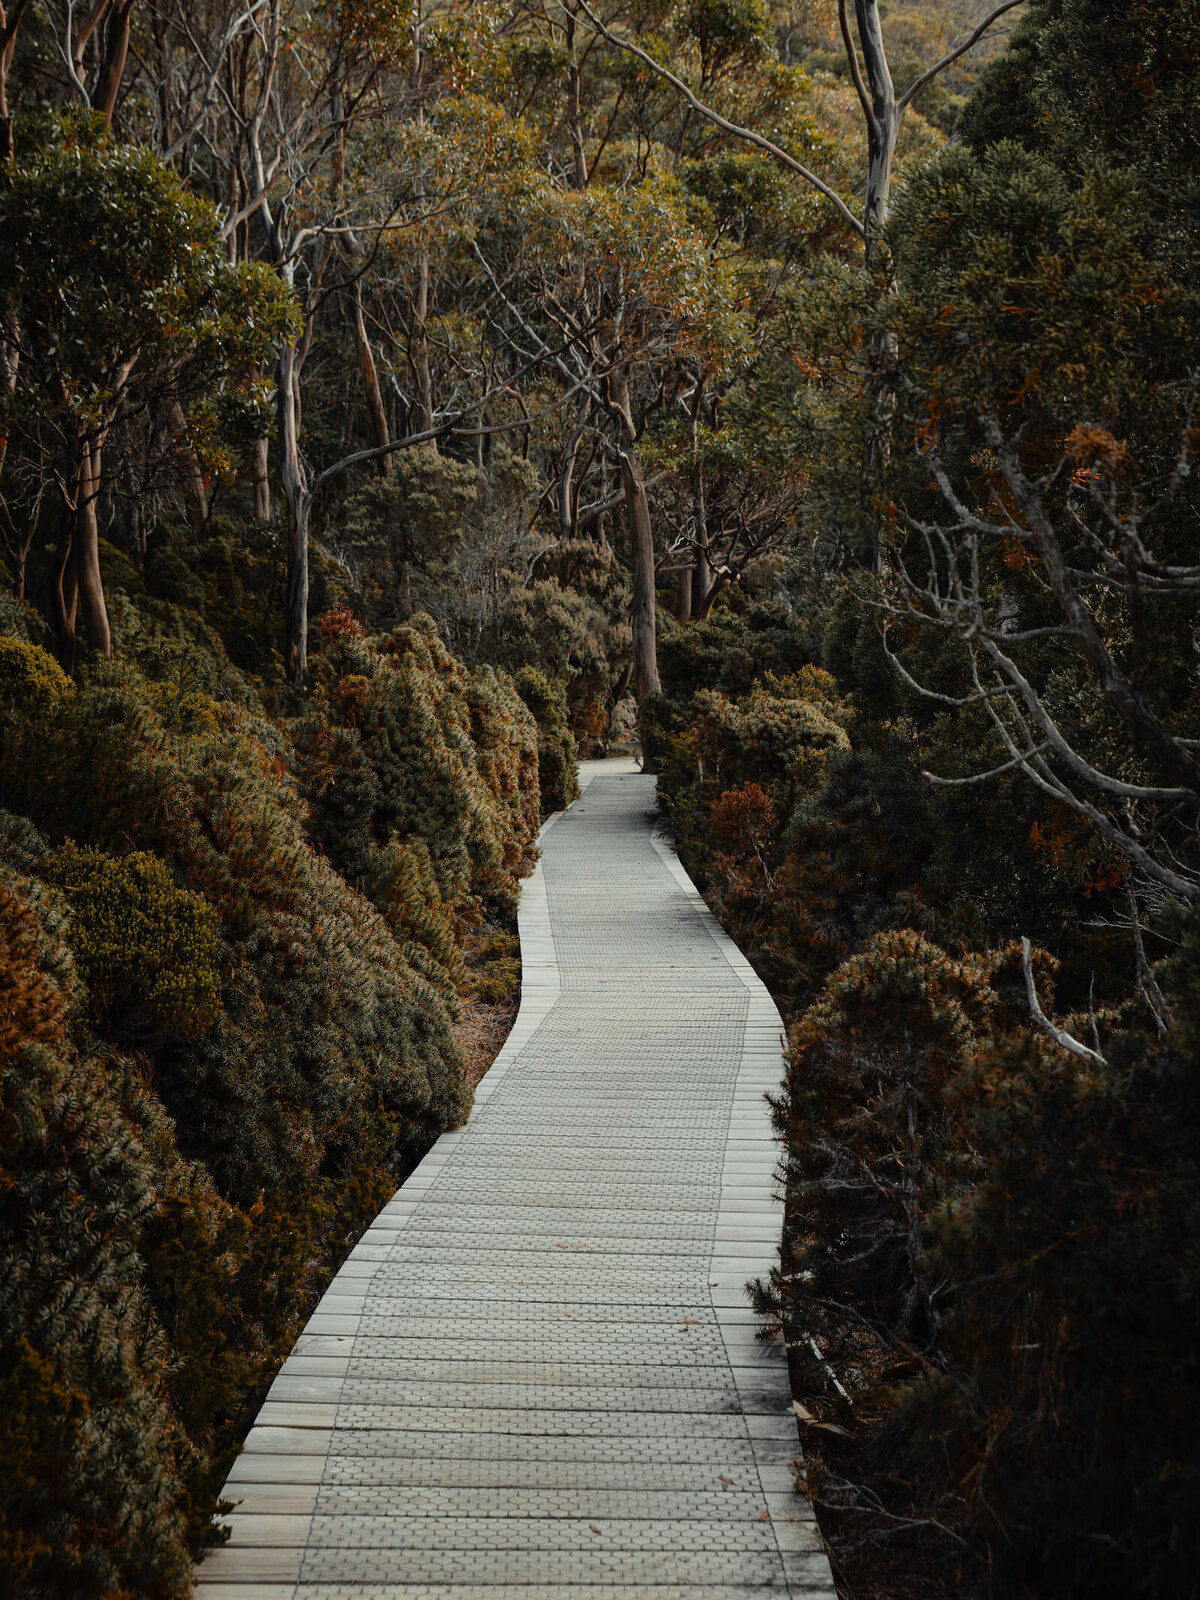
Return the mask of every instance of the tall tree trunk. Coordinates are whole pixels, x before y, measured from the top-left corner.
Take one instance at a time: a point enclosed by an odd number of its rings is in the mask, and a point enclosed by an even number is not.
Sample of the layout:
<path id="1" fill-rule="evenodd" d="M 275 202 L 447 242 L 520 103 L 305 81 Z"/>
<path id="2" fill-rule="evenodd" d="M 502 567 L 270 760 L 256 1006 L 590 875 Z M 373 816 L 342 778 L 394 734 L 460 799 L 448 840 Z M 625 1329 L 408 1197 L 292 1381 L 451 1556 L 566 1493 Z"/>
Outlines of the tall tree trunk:
<path id="1" fill-rule="evenodd" d="M 413 307 L 414 322 L 413 355 L 416 379 L 416 425 L 413 432 L 425 432 L 433 427 L 432 389 L 427 326 L 429 299 L 429 250 L 423 242 L 418 246 L 418 282 Z M 430 442 L 436 451 L 436 440 Z"/>
<path id="2" fill-rule="evenodd" d="M 863 215 L 864 231 L 864 262 L 868 273 L 880 263 L 884 231 L 889 218 L 893 160 L 899 125 L 895 94 L 880 23 L 878 0 L 854 0 L 866 82 L 865 110 L 868 136 L 868 159 Z M 895 334 L 885 328 L 872 334 L 871 348 L 879 370 L 875 377 L 870 419 L 867 423 L 864 457 L 863 491 L 869 497 L 888 460 L 888 437 L 894 411 L 894 394 L 882 377 L 895 353 Z M 862 554 L 877 569 L 881 560 L 881 541 L 876 530 L 872 550 Z M 863 508 L 868 524 L 878 521 L 867 507 Z"/>
<path id="3" fill-rule="evenodd" d="M 677 573 L 677 600 L 676 609 L 677 619 L 683 624 L 691 620 L 693 583 L 694 555 L 690 555 L 688 564 Z M 689 522 L 686 497 L 681 491 L 676 494 L 676 518 L 680 529 L 686 529 Z"/>
<path id="4" fill-rule="evenodd" d="M 73 563 L 80 610 L 88 643 L 93 650 L 104 656 L 111 655 L 111 639 L 99 559 L 98 503 L 101 477 L 101 444 L 86 440 L 81 446 L 77 480 L 76 522 L 73 543 Z"/>
<path id="5" fill-rule="evenodd" d="M 706 503 L 702 464 L 695 459 L 692 471 L 692 508 L 694 551 L 691 598 L 693 620 L 707 619 L 715 594 L 713 587 L 713 573 L 710 561 Z"/>
<path id="6" fill-rule="evenodd" d="M 97 82 L 92 94 L 93 108 L 101 112 L 110 129 L 127 59 L 134 0 L 111 0 L 104 25 L 102 58 Z"/>
<path id="7" fill-rule="evenodd" d="M 298 382 L 295 347 L 287 343 L 281 352 L 277 372 L 277 398 L 279 421 L 281 487 L 287 509 L 288 531 L 285 607 L 285 671 L 289 682 L 302 684 L 307 668 L 308 600 L 308 539 L 311 504 L 306 475 L 299 447 Z"/>
<path id="8" fill-rule="evenodd" d="M 879 240 L 888 221 L 893 160 L 899 125 L 894 88 L 883 38 L 877 0 L 855 0 L 855 14 L 862 49 L 869 111 L 867 105 L 868 161 L 863 216 L 865 235 L 865 260 L 868 271 L 875 264 Z"/>
<path id="9" fill-rule="evenodd" d="M 372 420 L 375 443 L 378 447 L 386 447 L 390 442 L 390 431 L 376 366 L 365 323 L 362 304 L 361 279 L 356 276 L 353 287 L 353 303 L 355 338 L 368 406 Z M 378 470 L 383 475 L 387 474 L 389 457 L 383 456 L 378 459 Z"/>
<path id="10" fill-rule="evenodd" d="M 271 517 L 271 502 L 269 472 L 269 440 L 264 437 L 253 441 L 253 498 L 255 518 L 261 521 L 269 521 Z"/>
<path id="11" fill-rule="evenodd" d="M 187 440 L 187 422 L 177 397 L 171 396 L 164 403 L 164 417 L 167 427 L 175 441 L 175 455 L 182 479 L 185 506 L 193 532 L 200 535 L 206 527 L 209 511 L 206 482 L 196 454 Z"/>
<path id="12" fill-rule="evenodd" d="M 581 83 L 576 40 L 576 7 L 568 0 L 564 5 L 568 73 L 567 122 L 573 150 L 573 186 L 581 192 L 588 186 L 589 177 L 581 123 Z"/>
<path id="13" fill-rule="evenodd" d="M 66 673 L 72 672 L 74 665 L 77 594 L 74 563 L 72 559 L 75 510 L 65 506 L 54 566 L 49 579 L 49 608 L 51 625 L 56 641 L 56 657 Z"/>
<path id="14" fill-rule="evenodd" d="M 21 353 L 18 320 L 13 310 L 0 295 L 0 384 L 10 397 L 14 394 L 17 386 Z M 8 437 L 7 429 L 0 429 L 0 475 L 2 475 L 7 451 Z"/>
<path id="15" fill-rule="evenodd" d="M 13 0 L 8 7 L 0 0 L 0 164 L 7 162 L 12 156 L 13 148 L 12 125 L 6 91 L 7 78 L 15 50 L 17 32 L 28 0 Z"/>
<path id="16" fill-rule="evenodd" d="M 578 422 L 565 448 L 560 469 L 558 489 L 558 515 L 561 536 L 564 540 L 573 538 L 577 531 L 578 498 L 574 478 L 579 448 L 589 416 L 592 402 L 590 396 L 585 395 Z"/>
<path id="17" fill-rule="evenodd" d="M 413 332 L 410 348 L 414 366 L 417 402 L 414 432 L 428 431 L 433 425 L 432 389 L 427 328 L 429 305 L 430 261 L 428 243 L 422 236 L 417 243 L 417 287 L 413 302 Z M 425 120 L 423 69 L 423 0 L 417 0 L 412 23 L 414 49 L 410 80 L 415 106 L 414 119 L 418 127 L 423 127 Z M 425 197 L 424 185 L 419 171 L 414 186 L 414 194 L 419 204 Z M 437 451 L 437 441 L 433 440 L 432 448 Z"/>
<path id="18" fill-rule="evenodd" d="M 652 526 L 648 498 L 632 417 L 626 372 L 617 366 L 609 381 L 612 408 L 620 427 L 622 445 L 620 463 L 629 532 L 633 583 L 632 621 L 633 649 L 633 680 L 638 701 L 660 692 L 656 642 L 655 564 Z"/>

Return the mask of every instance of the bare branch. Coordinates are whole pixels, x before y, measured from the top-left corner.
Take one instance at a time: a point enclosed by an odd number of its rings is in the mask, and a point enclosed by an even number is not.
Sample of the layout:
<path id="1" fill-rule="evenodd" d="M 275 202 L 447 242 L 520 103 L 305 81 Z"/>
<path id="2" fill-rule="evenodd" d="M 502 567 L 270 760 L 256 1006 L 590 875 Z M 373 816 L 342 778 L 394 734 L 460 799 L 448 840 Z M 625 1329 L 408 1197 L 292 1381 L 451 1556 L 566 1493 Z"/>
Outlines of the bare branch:
<path id="1" fill-rule="evenodd" d="M 1107 1067 L 1108 1063 L 1103 1055 L 1085 1045 L 1064 1030 L 1056 1026 L 1045 1014 L 1038 999 L 1032 968 L 1032 961 L 1030 940 L 1023 936 L 1021 941 L 1023 956 L 1023 969 L 1030 1012 L 1034 1020 L 1057 1046 L 1100 1067 Z"/>
<path id="2" fill-rule="evenodd" d="M 901 98 L 897 107 L 898 117 L 902 115 L 914 98 L 927 83 L 974 46 L 1000 17 L 1020 4 L 1024 0 L 1004 0 L 1004 3 L 995 8 L 977 27 L 964 43 L 949 52 L 918 77 Z"/>
<path id="3" fill-rule="evenodd" d="M 865 240 L 866 232 L 864 226 L 832 188 L 802 163 L 761 134 L 730 121 L 699 100 L 686 84 L 637 45 L 612 32 L 595 14 L 585 0 L 573 0 L 593 28 L 615 47 L 635 57 L 676 90 L 697 113 L 724 131 L 761 149 L 796 173 L 831 202 L 858 237 Z"/>
<path id="4" fill-rule="evenodd" d="M 838 7 L 839 23 L 851 77 L 869 127 L 875 128 L 878 123 L 863 77 L 857 51 L 849 25 L 847 0 L 839 0 Z"/>

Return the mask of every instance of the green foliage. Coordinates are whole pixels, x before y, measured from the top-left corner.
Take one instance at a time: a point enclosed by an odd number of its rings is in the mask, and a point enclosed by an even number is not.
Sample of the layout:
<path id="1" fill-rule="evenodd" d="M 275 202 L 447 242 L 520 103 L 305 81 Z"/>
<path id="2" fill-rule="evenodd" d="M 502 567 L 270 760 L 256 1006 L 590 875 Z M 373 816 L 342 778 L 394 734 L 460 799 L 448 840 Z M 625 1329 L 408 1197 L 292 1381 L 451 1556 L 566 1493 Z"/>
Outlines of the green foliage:
<path id="1" fill-rule="evenodd" d="M 990 1554 L 1003 1589 L 1062 1595 L 1156 1596 L 1191 1592 L 1198 1562 L 1194 1506 L 1200 1474 L 1195 1445 L 1200 1279 L 1195 1249 L 1200 1169 L 1196 1096 L 1197 929 L 1191 919 L 1178 925 L 1184 944 L 1167 981 L 1180 1025 L 1171 1039 L 1155 1043 L 1134 1032 L 1111 1044 L 1108 1069 L 1085 1067 L 1023 1034 L 988 1043 L 953 1088 L 949 1104 L 981 1162 L 978 1182 L 929 1212 L 930 1267 L 947 1285 L 944 1338 L 949 1367 L 907 1387 L 900 1408 L 945 1496 L 961 1496 L 969 1531 Z"/>
<path id="2" fill-rule="evenodd" d="M 0 1496 L 0 1586 L 5 1594 L 47 1600 L 68 1593 L 99 1600 L 120 1592 L 180 1598 L 189 1592 L 189 1557 L 179 1514 L 188 1448 L 166 1400 L 170 1352 L 147 1302 L 137 1250 L 140 1226 L 153 1206 L 153 1165 L 98 1065 L 76 1061 L 67 1045 L 64 997 L 41 950 L 49 941 L 19 883 L 6 875 L 0 885 L 0 1161 L 0 1243 L 7 1266 L 0 1294 L 0 1367 L 4 1372 L 0 1412 L 0 1458 L 5 1468 Z"/>
<path id="3" fill-rule="evenodd" d="M 533 667 L 525 666 L 518 671 L 514 680 L 517 692 L 539 726 L 538 761 L 541 812 L 543 816 L 565 808 L 579 795 L 576 743 L 568 725 L 567 699 L 564 689 Z"/>
<path id="4" fill-rule="evenodd" d="M 232 267 L 217 241 L 215 208 L 195 195 L 152 152 L 112 143 L 101 125 L 68 119 L 9 166 L 0 195 L 0 273 L 10 311 L 22 328 L 22 358 L 15 386 L 5 386 L 0 417 L 23 427 L 65 415 L 70 431 L 100 438 L 130 381 L 169 389 L 191 404 L 191 430 L 196 446 L 216 451 L 220 441 L 219 416 L 207 404 L 214 385 L 256 394 L 259 368 L 292 321 L 291 305 L 276 276 L 257 263 Z"/>
<path id="5" fill-rule="evenodd" d="M 217 701 L 197 687 L 182 644 L 159 683 L 125 663 L 98 663 L 73 687 L 35 646 L 3 647 L 13 682 L 48 685 L 52 704 L 6 793 L 25 815 L 0 815 L 0 847 L 40 906 L 49 1043 L 27 1017 L 11 1010 L 30 1080 L 5 1068 L 7 1225 L 6 1255 L 21 1264 L 1 1334 L 30 1385 L 57 1384 L 48 1412 L 45 1479 L 14 1407 L 11 1483 L 28 1485 L 3 1513 L 9 1563 L 22 1594 L 183 1593 L 190 1549 L 212 1540 L 211 1513 L 249 1397 L 281 1358 L 320 1278 L 436 1134 L 463 1117 L 469 1098 L 450 1024 L 444 969 L 422 944 L 389 924 L 308 842 L 309 813 L 294 785 L 290 737 L 244 704 Z M 374 662 L 399 729 L 406 691 L 423 701 L 427 760 L 420 777 L 467 796 L 430 849 L 420 832 L 390 841 L 409 920 L 431 926 L 444 912 L 440 885 L 459 886 L 443 954 L 453 966 L 459 925 L 478 900 L 510 905 L 537 825 L 536 729 L 510 684 L 485 668 L 471 675 L 417 627 L 411 661 L 394 635 Z M 91 1177 L 76 1194 L 55 1163 L 97 1164 L 121 1222 L 86 1235 Z M 63 1276 L 96 1255 L 94 1305 L 69 1332 L 46 1309 L 74 1305 Z M 5 750 L 24 725 L 28 699 L 15 693 L 0 708 Z M 130 1543 L 122 1530 L 154 1528 Z M 337 705 L 353 705 L 352 682 Z"/>
<path id="6" fill-rule="evenodd" d="M 19 793 L 26 764 L 45 735 L 46 727 L 55 725 L 73 700 L 74 687 L 51 656 L 35 644 L 10 634 L 0 635 L 0 726 L 4 740 L 0 748 L 0 779 L 6 797 Z"/>
<path id="7" fill-rule="evenodd" d="M 331 613 L 324 626 L 327 645 L 316 668 L 313 708 L 295 727 L 296 772 L 308 802 L 310 838 L 353 881 L 360 882 L 401 938 L 425 952 L 429 975 L 449 994 L 462 977 L 455 939 L 458 925 L 476 920 L 487 907 L 513 913 L 519 892 L 518 880 L 534 847 L 538 823 L 537 728 L 507 677 L 490 668 L 466 669 L 445 649 L 430 618 L 422 617 L 370 641 L 348 613 Z"/>
<path id="8" fill-rule="evenodd" d="M 392 627 L 410 610 L 413 578 L 436 561 L 448 562 L 454 545 L 465 536 L 467 514 L 477 503 L 479 475 L 472 466 L 439 453 L 433 444 L 402 451 L 390 462 L 387 475 L 370 478 L 348 499 L 342 516 L 347 545 L 366 576 L 364 602 L 375 626 Z M 404 604 L 406 590 L 410 601 Z"/>
<path id="9" fill-rule="evenodd" d="M 922 1216 L 944 1193 L 956 1159 L 943 1092 L 993 1022 L 998 1004 L 987 959 L 956 960 L 912 931 L 876 934 L 833 974 L 820 994 L 790 1030 L 790 1063 L 786 1091 L 775 1106 L 776 1123 L 790 1150 L 789 1315 L 796 1326 L 810 1327 L 839 1366 L 859 1353 L 864 1330 L 890 1350 L 929 1347 L 938 1330 L 934 1283 L 925 1262 Z"/>
<path id="10" fill-rule="evenodd" d="M 769 41 L 770 14 L 762 0 L 689 0 L 682 9 L 678 21 L 679 29 L 695 41 L 700 54 L 703 79 L 710 80 L 735 60 L 755 61 L 766 53 Z"/>
<path id="11" fill-rule="evenodd" d="M 68 935 L 94 1024 L 131 1044 L 183 1040 L 204 1035 L 216 1020 L 219 996 L 216 925 L 212 909 L 198 896 L 177 888 L 163 863 L 145 852 L 117 858 L 95 850 L 79 850 L 69 839 L 58 852 L 47 875 L 64 889 L 73 910 Z"/>

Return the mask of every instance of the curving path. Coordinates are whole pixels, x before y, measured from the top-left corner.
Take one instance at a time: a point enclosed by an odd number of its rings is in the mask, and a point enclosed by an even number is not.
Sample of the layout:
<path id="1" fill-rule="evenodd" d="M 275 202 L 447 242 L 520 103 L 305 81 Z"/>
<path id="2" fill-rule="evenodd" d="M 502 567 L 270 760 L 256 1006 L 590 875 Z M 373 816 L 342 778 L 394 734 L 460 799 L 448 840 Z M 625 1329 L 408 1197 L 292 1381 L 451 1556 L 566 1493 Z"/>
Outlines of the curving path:
<path id="1" fill-rule="evenodd" d="M 201 1600 L 415 1600 L 420 1597 L 556 1600 L 577 1593 L 599 1600 L 744 1600 L 793 1595 L 833 1600 L 834 1588 L 808 1506 L 790 1488 L 798 1442 L 782 1356 L 759 1345 L 743 1285 L 773 1262 L 781 1222 L 772 1179 L 775 1154 L 762 1095 L 781 1078 L 780 1019 L 765 990 L 706 909 L 670 850 L 652 834 L 653 782 L 627 761 L 584 763 L 585 795 L 543 829 L 543 862 L 524 888 L 520 919 L 524 977 L 521 1014 L 463 1129 L 444 1135 L 364 1236 L 330 1287 L 273 1386 L 228 1481 L 233 1539 L 199 1568 Z"/>

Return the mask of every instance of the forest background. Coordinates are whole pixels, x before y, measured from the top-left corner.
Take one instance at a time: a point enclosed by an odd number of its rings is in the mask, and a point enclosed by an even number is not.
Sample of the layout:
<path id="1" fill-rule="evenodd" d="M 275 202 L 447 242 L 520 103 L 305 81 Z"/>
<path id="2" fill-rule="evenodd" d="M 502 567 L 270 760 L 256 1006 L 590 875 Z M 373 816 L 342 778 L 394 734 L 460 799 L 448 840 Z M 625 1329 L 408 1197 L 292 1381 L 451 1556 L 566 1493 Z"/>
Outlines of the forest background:
<path id="1" fill-rule="evenodd" d="M 790 1076 L 776 1106 L 788 1207 L 782 1267 L 757 1293 L 789 1349 L 812 1495 L 846 1596 L 1191 1596 L 1197 1589 L 1197 1029 L 1200 1025 L 1195 447 L 1200 344 L 1200 18 L 1155 0 L 1026 0 L 958 56 L 992 6 L 695 0 L 677 5 L 138 0 L 10 0 L 0 11 L 0 933 L 0 1462 L 0 1593 L 35 1596 L 184 1595 L 232 1452 L 311 1303 L 360 1229 L 439 1132 L 458 1121 L 507 1021 L 519 976 L 513 914 L 541 816 L 573 798 L 576 761 L 640 730 L 689 868 L 773 989 L 790 1024 Z"/>

